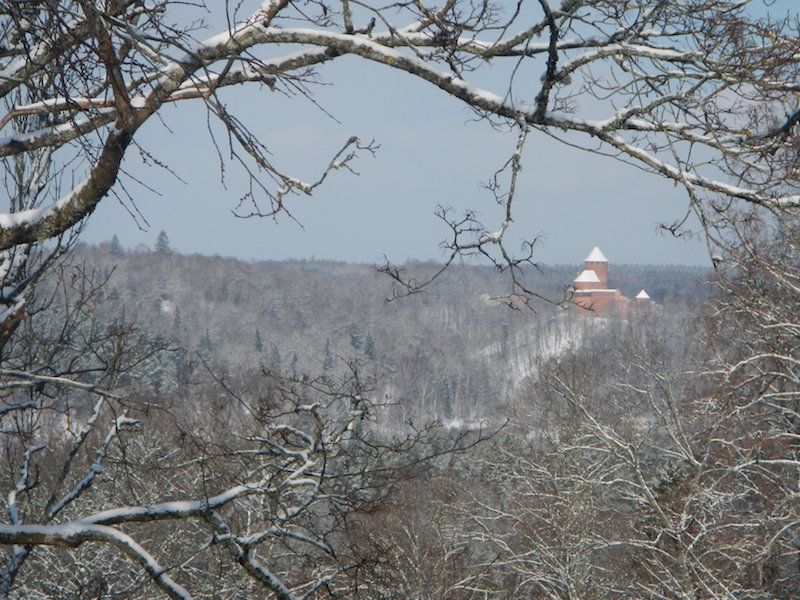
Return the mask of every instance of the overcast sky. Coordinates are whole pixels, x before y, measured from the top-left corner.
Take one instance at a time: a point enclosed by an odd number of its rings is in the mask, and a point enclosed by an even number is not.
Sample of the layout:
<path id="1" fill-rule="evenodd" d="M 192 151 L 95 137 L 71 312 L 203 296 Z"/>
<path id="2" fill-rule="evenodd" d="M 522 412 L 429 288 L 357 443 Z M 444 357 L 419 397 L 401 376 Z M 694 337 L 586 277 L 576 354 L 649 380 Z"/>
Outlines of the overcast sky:
<path id="1" fill-rule="evenodd" d="M 295 197 L 290 207 L 303 227 L 282 216 L 279 220 L 237 218 L 231 214 L 244 190 L 242 176 L 234 167 L 225 172 L 225 186 L 221 183 L 219 164 L 207 130 L 205 108 L 198 102 L 165 108 L 161 120 L 150 119 L 139 143 L 172 168 L 182 181 L 154 167 L 144 167 L 132 153 L 124 166 L 133 178 L 145 181 L 157 194 L 129 179 L 126 185 L 148 223 L 136 222 L 118 200 L 107 197 L 90 220 L 83 240 L 98 243 L 116 234 L 124 246 L 152 245 L 160 230 L 166 230 L 174 248 L 185 253 L 217 254 L 250 259 L 321 258 L 362 262 L 380 262 L 384 254 L 397 263 L 409 259 L 442 259 L 438 245 L 448 231 L 432 214 L 438 205 L 476 209 L 490 228 L 501 220 L 496 204 L 481 186 L 508 157 L 516 141 L 516 135 L 495 131 L 486 122 L 475 122 L 471 111 L 436 88 L 403 73 L 348 56 L 321 68 L 321 81 L 332 85 L 314 86 L 314 100 L 335 118 L 326 115 L 306 98 L 250 88 L 227 90 L 222 99 L 251 126 L 270 150 L 276 165 L 304 180 L 312 180 L 349 136 L 375 140 L 381 147 L 374 158 L 365 154 L 355 164 L 360 177 L 337 171 L 312 197 Z M 525 151 L 516 205 L 514 232 L 518 237 L 542 236 L 537 258 L 544 263 L 579 263 L 595 244 L 614 262 L 643 263 L 709 264 L 704 245 L 698 240 L 677 240 L 659 233 L 657 225 L 680 219 L 686 209 L 685 192 L 661 179 L 615 161 L 572 149 L 533 131 Z M 781 8 L 794 7 L 793 2 L 784 1 Z"/>

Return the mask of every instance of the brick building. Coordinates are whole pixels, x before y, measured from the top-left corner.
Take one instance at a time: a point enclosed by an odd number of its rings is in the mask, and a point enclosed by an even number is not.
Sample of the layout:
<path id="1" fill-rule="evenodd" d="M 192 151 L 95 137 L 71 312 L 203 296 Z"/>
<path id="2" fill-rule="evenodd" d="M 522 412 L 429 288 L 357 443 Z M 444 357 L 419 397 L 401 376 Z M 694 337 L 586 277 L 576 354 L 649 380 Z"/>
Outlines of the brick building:
<path id="1" fill-rule="evenodd" d="M 654 304 L 645 290 L 641 290 L 633 301 L 623 295 L 620 290 L 609 288 L 608 281 L 608 262 L 606 258 L 598 247 L 594 247 L 585 260 L 584 267 L 577 275 L 573 282 L 575 303 L 579 306 L 589 309 L 598 315 L 612 315 L 625 316 L 632 307 L 643 308 Z"/>

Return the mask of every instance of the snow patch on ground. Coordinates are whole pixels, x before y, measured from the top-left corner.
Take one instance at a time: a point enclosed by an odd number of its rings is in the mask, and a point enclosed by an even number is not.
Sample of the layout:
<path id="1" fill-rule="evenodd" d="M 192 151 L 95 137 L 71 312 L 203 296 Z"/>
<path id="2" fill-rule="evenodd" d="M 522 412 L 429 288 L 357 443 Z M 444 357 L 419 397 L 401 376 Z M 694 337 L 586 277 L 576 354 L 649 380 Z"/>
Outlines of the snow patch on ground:
<path id="1" fill-rule="evenodd" d="M 444 419 L 441 423 L 444 428 L 449 430 L 466 431 L 474 431 L 487 430 L 489 423 L 487 420 L 475 420 L 459 418 L 455 418 L 451 419 Z"/>
<path id="2" fill-rule="evenodd" d="M 161 313 L 166 314 L 170 314 L 174 313 L 175 309 L 175 303 L 171 300 L 163 299 L 160 304 L 160 309 Z"/>
<path id="3" fill-rule="evenodd" d="M 505 345 L 501 341 L 480 349 L 479 353 L 483 359 L 503 362 L 507 375 L 507 392 L 511 392 L 519 387 L 527 378 L 536 374 L 538 365 L 545 361 L 562 355 L 569 351 L 579 348 L 587 336 L 608 326 L 609 320 L 600 318 L 576 318 L 574 314 L 566 314 L 544 321 L 533 321 L 530 326 L 515 334 Z"/>

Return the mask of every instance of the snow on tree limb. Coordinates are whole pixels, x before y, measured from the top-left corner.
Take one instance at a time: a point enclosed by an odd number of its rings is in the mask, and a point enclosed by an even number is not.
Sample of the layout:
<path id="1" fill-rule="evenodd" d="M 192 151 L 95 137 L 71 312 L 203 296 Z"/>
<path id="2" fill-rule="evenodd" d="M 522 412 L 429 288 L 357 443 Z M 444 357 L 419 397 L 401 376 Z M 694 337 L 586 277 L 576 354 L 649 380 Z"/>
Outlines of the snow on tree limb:
<path id="1" fill-rule="evenodd" d="M 139 130 L 169 103 L 202 101 L 221 135 L 220 163 L 241 165 L 252 189 L 239 206 L 239 216 L 291 215 L 289 199 L 312 194 L 336 170 L 351 170 L 353 158 L 376 147 L 351 137 L 330 152 L 332 158 L 316 175 L 301 177 L 284 171 L 259 135 L 248 129 L 223 100 L 225 88 L 238 85 L 311 94 L 313 75 L 341 57 L 351 56 L 429 83 L 491 122 L 507 125 L 518 137 L 517 146 L 486 185 L 504 214 L 493 224 L 481 223 L 473 210 L 458 216 L 443 206 L 437 214 L 449 228 L 447 266 L 463 256 L 476 256 L 511 274 L 511 305 L 537 296 L 519 275 L 523 266 L 534 265 L 534 240 L 526 243 L 520 259 L 506 248 L 526 138 L 547 134 L 572 145 L 632 163 L 684 187 L 708 234 L 729 216 L 719 198 L 772 211 L 795 214 L 798 207 L 798 42 L 792 24 L 755 22 L 743 10 L 747 2 L 662 0 L 570 2 L 524 1 L 508 13 L 487 2 L 454 0 L 430 6 L 421 1 L 388 6 L 349 0 L 304 4 L 267 0 L 251 15 L 226 14 L 222 30 L 199 41 L 193 23 L 176 24 L 171 2 L 49 0 L 41 3 L 8 3 L 9 21 L 0 21 L 0 95 L 6 106 L 0 121 L 0 159 L 18 176 L 17 192 L 0 218 L 0 275 L 4 281 L 2 347 L 25 317 L 28 256 L 44 242 L 77 230 L 105 197 L 123 190 L 120 175 L 128 150 L 138 143 Z M 96 498 L 110 469 L 130 467 L 128 439 L 119 429 L 133 424 L 130 399 L 94 379 L 96 373 L 109 375 L 116 358 L 82 371 L 73 355 L 64 369 L 25 364 L 0 370 L 4 422 L 14 423 L 8 455 L 16 470 L 6 493 L 8 523 L 0 526 L 0 543 L 14 546 L 0 585 L 0 595 L 10 593 L 17 573 L 40 545 L 71 547 L 94 541 L 118 548 L 172 598 L 190 596 L 135 539 L 157 521 L 159 529 L 204 527 L 204 540 L 186 535 L 187 553 L 222 550 L 232 565 L 283 599 L 312 596 L 358 562 L 337 538 L 351 512 L 377 494 L 392 468 L 392 452 L 406 452 L 425 436 L 416 431 L 395 447 L 360 436 L 370 409 L 356 375 L 338 387 L 304 381 L 272 382 L 268 402 L 259 393 L 246 401 L 220 379 L 215 381 L 251 429 L 205 444 L 178 463 L 144 445 L 141 453 L 177 478 L 187 476 L 168 495 L 156 487 L 140 494 L 134 479 L 151 475 L 133 471 L 128 482 L 135 491 L 125 498 Z M 626 432 L 593 411 L 586 396 L 557 377 L 552 382 L 588 434 L 567 450 L 612 457 L 627 469 L 625 477 L 598 464 L 601 484 L 646 507 L 662 530 L 658 537 L 607 542 L 670 559 L 659 543 L 668 535 L 685 536 L 689 528 L 660 501 Z M 685 421 L 646 386 L 631 384 L 625 391 L 652 404 L 652 412 L 665 423 L 666 455 L 695 470 L 703 466 Z M 714 374 L 740 386 L 737 377 L 775 363 L 796 372 L 797 359 L 785 350 L 770 348 L 727 361 Z M 744 454 L 725 475 L 750 474 L 760 469 L 797 469 L 793 458 Z M 58 350 L 71 349 L 91 361 L 105 341 L 80 330 L 59 340 Z M 416 293 L 426 285 L 388 263 L 384 270 L 399 284 L 397 295 Z M 507 65 L 509 74 L 494 88 L 478 85 L 487 71 Z M 41 436 L 38 421 L 48 415 L 58 422 L 60 438 Z M 765 389 L 751 401 L 779 403 L 784 392 Z M 277 548 L 315 567 L 293 571 Z M 44 456 L 57 465 L 40 481 L 35 469 Z M 64 318 L 69 322 L 94 322 L 80 311 Z M 463 447 L 444 439 L 445 452 Z M 211 12 L 231 3 L 207 3 Z M 190 426 L 178 433 L 195 441 Z M 180 3 L 184 11 L 204 8 Z"/>
<path id="2" fill-rule="evenodd" d="M 98 65 L 113 75 L 105 91 L 94 97 L 60 96 L 12 108 L 0 121 L 4 125 L 21 116 L 39 112 L 56 117 L 49 127 L 0 140 L 0 156 L 11 156 L 44 147 L 58 147 L 96 131 L 106 131 L 104 144 L 94 160 L 87 179 L 50 206 L 0 219 L 0 249 L 52 238 L 83 220 L 115 185 L 121 161 L 138 128 L 166 102 L 208 97 L 221 87 L 251 82 L 274 84 L 275 78 L 349 54 L 404 71 L 425 80 L 482 113 L 548 130 L 577 132 L 598 140 L 652 171 L 683 184 L 775 208 L 798 207 L 800 197 L 778 189 L 732 182 L 670 164 L 671 158 L 651 149 L 650 135 L 704 145 L 719 161 L 751 154 L 750 168 L 758 168 L 765 155 L 754 156 L 745 122 L 728 121 L 732 130 L 720 136 L 703 123 L 702 95 L 716 82 L 733 89 L 748 84 L 755 93 L 798 92 L 790 77 L 755 77 L 756 67 L 741 66 L 729 59 L 715 40 L 704 40 L 690 25 L 706 11 L 730 18 L 742 5 L 710 4 L 695 8 L 698 17 L 667 5 L 640 12 L 623 10 L 618 18 L 588 6 L 551 12 L 547 2 L 541 3 L 544 18 L 535 25 L 493 40 L 481 39 L 481 28 L 455 38 L 436 34 L 434 12 L 429 19 L 397 26 L 386 18 L 387 30 L 356 34 L 349 17 L 342 31 L 333 26 L 286 27 L 280 18 L 292 10 L 289 2 L 264 3 L 250 18 L 202 41 L 173 44 L 159 40 L 136 21 L 149 10 L 133 2 L 121 2 L 112 15 L 94 11 L 63 24 L 60 43 L 70 50 L 82 40 L 94 37 L 102 47 Z M 525 105 L 504 90 L 499 93 L 475 86 L 453 67 L 476 58 L 488 61 L 545 54 L 552 62 L 543 77 L 535 106 Z M 605 119 L 591 121 L 557 110 L 572 77 L 592 78 L 597 67 L 628 77 L 631 82 L 618 84 L 619 102 L 630 102 L 639 95 L 656 100 L 621 109 Z M 5 94 L 45 65 L 58 65 L 58 56 L 41 45 L 24 54 L 15 55 L 4 67 L 7 74 Z M 153 69 L 136 78 L 126 70 L 128 56 L 116 57 L 110 41 L 115 35 L 129 43 Z M 295 43 L 303 50 L 282 58 L 254 59 L 248 51 Z M 752 52 L 763 62 L 763 72 L 784 67 L 760 46 Z M 790 134 L 798 119 L 791 117 L 774 129 L 773 137 Z M 577 16 L 602 32 L 587 36 L 574 20 Z M 215 72 L 212 66 L 227 59 L 242 62 Z M 443 65 L 435 50 L 451 52 L 455 60 Z M 665 93 L 661 101 L 656 84 L 667 91 L 670 85 L 679 86 L 678 94 Z M 783 51 L 790 38 L 779 36 L 776 53 Z M 628 92 L 626 86 L 651 86 L 644 92 Z M 628 132 L 646 137 L 626 139 L 616 134 Z M 695 80 L 700 82 L 693 91 L 680 87 Z M 750 34 L 756 42 L 760 30 L 754 28 Z M 671 112 L 681 120 L 664 121 Z M 744 37 L 731 43 L 753 43 Z M 671 26 L 665 15 L 678 20 Z M 549 41 L 535 41 L 547 33 Z M 512 18 L 506 29 L 518 24 Z"/>
<path id="3" fill-rule="evenodd" d="M 68 523 L 53 525 L 27 525 L 13 526 L 0 524 L 0 543 L 19 545 L 43 545 L 75 548 L 87 542 L 103 542 L 115 547 L 141 566 L 158 586 L 171 598 L 178 600 L 191 600 L 192 597 L 187 590 L 175 582 L 153 556 L 128 535 L 114 528 L 101 525 Z"/>

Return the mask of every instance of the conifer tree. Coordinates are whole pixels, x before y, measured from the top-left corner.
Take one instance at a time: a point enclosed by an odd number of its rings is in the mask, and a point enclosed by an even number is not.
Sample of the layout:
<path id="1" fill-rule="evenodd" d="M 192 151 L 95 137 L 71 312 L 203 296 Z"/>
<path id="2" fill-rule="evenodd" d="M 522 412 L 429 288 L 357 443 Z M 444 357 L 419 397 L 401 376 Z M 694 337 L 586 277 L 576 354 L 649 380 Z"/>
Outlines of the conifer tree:
<path id="1" fill-rule="evenodd" d="M 375 361 L 377 356 L 375 345 L 371 333 L 368 333 L 365 343 L 364 350 L 366 357 L 370 360 Z"/>
<path id="2" fill-rule="evenodd" d="M 183 322 L 180 307 L 176 307 L 174 319 L 173 324 L 173 336 L 179 336 L 183 329 Z"/>
<path id="3" fill-rule="evenodd" d="M 110 253 L 115 256 L 120 256 L 124 254 L 124 250 L 116 234 L 112 238 L 110 244 Z"/>
<path id="4" fill-rule="evenodd" d="M 270 369 L 275 372 L 280 371 L 281 367 L 281 363 L 282 359 L 277 345 L 273 343 L 271 349 L 270 365 Z"/>
<path id="5" fill-rule="evenodd" d="M 211 339 L 210 334 L 208 329 L 206 329 L 204 336 L 201 338 L 198 350 L 201 356 L 206 360 L 210 359 L 213 353 L 213 344 Z"/>
<path id="6" fill-rule="evenodd" d="M 334 364 L 334 357 L 331 348 L 330 339 L 326 338 L 323 363 L 322 365 L 323 371 L 329 371 L 333 368 Z"/>
<path id="7" fill-rule="evenodd" d="M 172 252 L 168 236 L 163 229 L 159 234 L 156 241 L 155 246 L 155 251 L 163 254 L 167 254 Z"/>
<path id="8" fill-rule="evenodd" d="M 358 327 L 356 323 L 352 323 L 347 327 L 347 332 L 350 337 L 350 343 L 353 348 L 357 350 L 361 349 L 362 343 L 362 339 L 361 334 Z"/>

